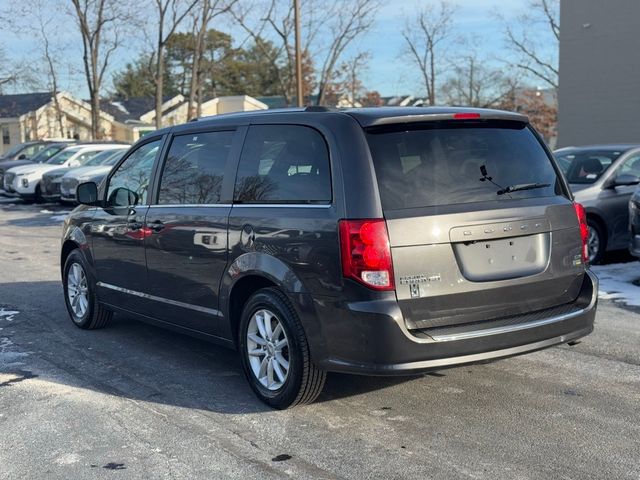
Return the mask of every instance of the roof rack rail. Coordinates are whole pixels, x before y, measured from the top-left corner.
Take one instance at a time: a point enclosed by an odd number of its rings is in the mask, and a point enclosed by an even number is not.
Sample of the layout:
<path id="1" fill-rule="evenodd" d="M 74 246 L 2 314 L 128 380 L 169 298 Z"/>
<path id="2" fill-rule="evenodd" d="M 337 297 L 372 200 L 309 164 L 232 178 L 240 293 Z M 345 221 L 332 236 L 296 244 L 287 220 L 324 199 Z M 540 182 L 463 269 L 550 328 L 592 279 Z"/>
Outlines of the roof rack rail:
<path id="1" fill-rule="evenodd" d="M 304 111 L 307 112 L 334 112 L 339 110 L 335 107 L 331 107 L 318 105 L 312 105 L 305 107 Z"/>

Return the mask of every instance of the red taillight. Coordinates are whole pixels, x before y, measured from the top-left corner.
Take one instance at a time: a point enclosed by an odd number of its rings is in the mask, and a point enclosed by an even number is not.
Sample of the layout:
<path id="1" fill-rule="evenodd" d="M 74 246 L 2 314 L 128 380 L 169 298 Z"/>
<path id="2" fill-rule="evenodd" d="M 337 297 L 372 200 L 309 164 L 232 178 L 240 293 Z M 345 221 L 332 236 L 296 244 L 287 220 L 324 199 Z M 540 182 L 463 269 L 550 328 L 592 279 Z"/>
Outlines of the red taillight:
<path id="1" fill-rule="evenodd" d="M 453 116 L 454 119 L 476 119 L 480 118 L 480 114 L 478 113 L 455 113 Z"/>
<path id="2" fill-rule="evenodd" d="M 579 225 L 580 234 L 582 243 L 582 260 L 585 265 L 588 264 L 589 259 L 588 248 L 588 237 L 589 233 L 585 210 L 583 206 L 578 203 L 574 203 L 575 211 L 578 219 Z"/>
<path id="3" fill-rule="evenodd" d="M 391 290 L 395 289 L 389 239 L 384 219 L 362 219 L 360 220 L 341 220 L 339 224 L 342 265 L 343 275 L 376 290 Z"/>

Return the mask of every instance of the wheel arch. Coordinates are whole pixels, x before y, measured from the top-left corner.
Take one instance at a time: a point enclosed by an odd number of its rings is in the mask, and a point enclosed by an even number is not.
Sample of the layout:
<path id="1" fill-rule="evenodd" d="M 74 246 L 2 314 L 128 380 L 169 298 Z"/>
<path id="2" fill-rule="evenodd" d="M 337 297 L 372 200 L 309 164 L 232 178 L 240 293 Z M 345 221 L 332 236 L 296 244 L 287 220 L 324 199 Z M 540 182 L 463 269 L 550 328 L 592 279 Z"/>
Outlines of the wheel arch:
<path id="1" fill-rule="evenodd" d="M 280 289 L 289 299 L 300 317 L 302 312 L 299 303 L 299 294 L 308 293 L 302 282 L 292 269 L 282 261 L 270 255 L 258 252 L 248 252 L 236 258 L 229 267 L 222 278 L 220 290 L 219 303 L 223 315 L 227 320 L 228 330 L 225 335 L 233 341 L 234 345 L 238 346 L 238 330 L 243 306 L 251 295 L 260 289 L 272 287 Z"/>
<path id="2" fill-rule="evenodd" d="M 64 231 L 60 256 L 60 262 L 61 274 L 63 274 L 65 263 L 69 255 L 73 250 L 78 249 L 86 260 L 88 265 L 91 270 L 91 274 L 96 273 L 93 271 L 94 265 L 93 260 L 89 246 L 89 243 L 87 238 L 83 231 L 76 225 L 71 225 Z"/>
<path id="3" fill-rule="evenodd" d="M 586 209 L 586 213 L 587 221 L 591 220 L 596 223 L 601 229 L 604 236 L 605 251 L 607 250 L 608 246 L 609 232 L 608 225 L 603 216 L 598 211 Z"/>

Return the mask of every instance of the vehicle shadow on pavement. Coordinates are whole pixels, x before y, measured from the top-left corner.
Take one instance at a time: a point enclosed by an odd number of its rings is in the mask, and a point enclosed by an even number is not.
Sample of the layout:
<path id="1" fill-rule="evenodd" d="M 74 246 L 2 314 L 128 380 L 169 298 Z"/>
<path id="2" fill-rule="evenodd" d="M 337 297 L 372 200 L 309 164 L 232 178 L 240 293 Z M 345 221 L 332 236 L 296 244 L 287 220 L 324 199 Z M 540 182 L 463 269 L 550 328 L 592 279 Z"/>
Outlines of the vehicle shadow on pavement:
<path id="1" fill-rule="evenodd" d="M 61 225 L 66 215 L 72 211 L 73 207 L 57 204 L 47 204 L 23 206 L 24 205 L 16 205 L 15 207 L 7 208 L 0 204 L 0 211 L 10 211 L 13 216 L 24 211 L 25 217 L 10 218 L 6 220 L 3 225 L 19 227 L 37 227 Z M 38 212 L 35 216 L 34 209 Z"/>
<path id="2" fill-rule="evenodd" d="M 10 320 L 0 317 L 0 339 L 5 339 L 14 355 L 20 357 L 19 363 L 4 362 L 0 356 L 0 372 L 27 381 L 31 378 L 99 392 L 139 401 L 212 411 L 227 414 L 240 414 L 264 412 L 271 410 L 255 397 L 244 376 L 237 352 L 199 339 L 176 333 L 121 315 L 115 315 L 111 324 L 106 329 L 91 331 L 80 330 L 72 324 L 65 309 L 61 284 L 55 281 L 0 283 L 0 308 L 17 312 Z M 317 401 L 324 402 L 385 388 L 411 380 L 417 377 L 368 377 L 340 374 L 329 374 L 324 392 Z"/>

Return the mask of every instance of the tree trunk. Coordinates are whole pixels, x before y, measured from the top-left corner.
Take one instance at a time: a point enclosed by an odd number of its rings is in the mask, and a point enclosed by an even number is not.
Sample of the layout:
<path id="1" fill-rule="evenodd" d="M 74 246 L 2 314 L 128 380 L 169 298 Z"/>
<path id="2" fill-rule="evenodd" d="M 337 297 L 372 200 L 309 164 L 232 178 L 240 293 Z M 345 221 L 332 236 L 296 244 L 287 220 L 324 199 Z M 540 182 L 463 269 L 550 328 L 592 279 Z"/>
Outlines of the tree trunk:
<path id="1" fill-rule="evenodd" d="M 91 113 L 92 135 L 93 139 L 98 140 L 102 139 L 102 133 L 100 127 L 100 115 L 99 94 L 94 91 L 91 100 Z"/>
<path id="2" fill-rule="evenodd" d="M 156 67 L 156 84 L 155 107 L 155 111 L 156 115 L 155 122 L 156 128 L 158 129 L 162 128 L 162 115 L 163 93 L 164 70 L 163 65 L 164 65 L 163 50 L 162 46 L 159 45 L 157 55 L 158 55 Z"/>

